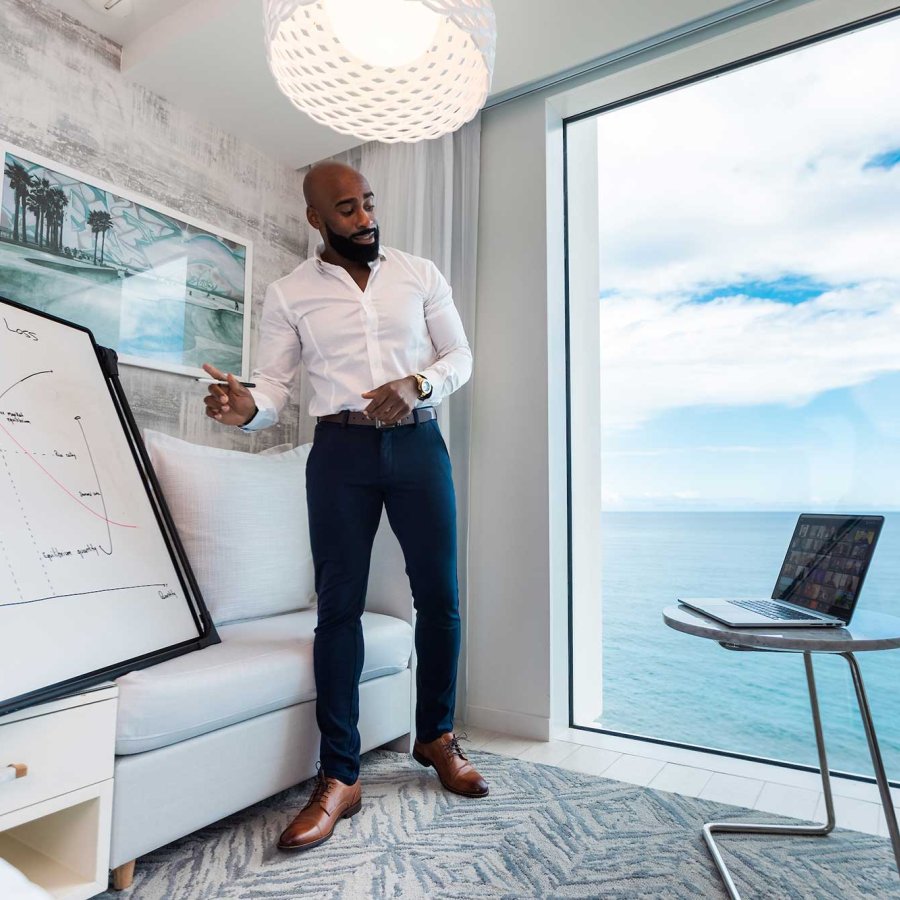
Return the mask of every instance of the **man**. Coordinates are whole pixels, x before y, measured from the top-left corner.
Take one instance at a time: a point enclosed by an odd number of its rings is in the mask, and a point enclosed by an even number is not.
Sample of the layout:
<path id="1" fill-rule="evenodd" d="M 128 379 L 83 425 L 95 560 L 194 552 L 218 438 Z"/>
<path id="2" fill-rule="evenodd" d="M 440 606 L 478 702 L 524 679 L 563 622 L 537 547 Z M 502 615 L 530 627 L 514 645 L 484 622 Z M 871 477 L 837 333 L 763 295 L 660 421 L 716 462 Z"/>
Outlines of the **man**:
<path id="1" fill-rule="evenodd" d="M 309 412 L 319 418 L 306 472 L 308 509 L 318 602 L 314 654 L 321 770 L 311 799 L 283 833 L 277 846 L 286 850 L 306 850 L 330 839 L 337 821 L 360 810 L 358 704 L 364 650 L 361 617 L 364 607 L 371 549 L 383 508 L 403 550 L 416 610 L 417 690 L 415 760 L 436 769 L 444 788 L 467 797 L 486 797 L 488 786 L 462 752 L 452 730 L 460 636 L 456 558 L 455 500 L 449 457 L 437 425 L 434 405 L 466 382 L 471 374 L 471 353 L 447 283 L 433 263 L 380 245 L 374 194 L 364 176 L 346 165 L 330 162 L 313 167 L 303 182 L 308 221 L 323 237 L 315 257 L 268 287 L 261 324 L 254 392 L 208 364 L 203 368 L 224 384 L 211 386 L 205 399 L 208 417 L 251 431 L 274 424 L 302 361 L 314 390 Z"/>

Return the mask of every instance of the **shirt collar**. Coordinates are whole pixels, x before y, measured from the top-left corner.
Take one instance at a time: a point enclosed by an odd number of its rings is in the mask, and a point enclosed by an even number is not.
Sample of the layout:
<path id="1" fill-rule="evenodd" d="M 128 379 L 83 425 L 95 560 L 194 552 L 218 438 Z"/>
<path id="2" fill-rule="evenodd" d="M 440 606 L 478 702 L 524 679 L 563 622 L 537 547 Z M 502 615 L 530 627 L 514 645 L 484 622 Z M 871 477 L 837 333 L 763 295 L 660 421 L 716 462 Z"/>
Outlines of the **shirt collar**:
<path id="1" fill-rule="evenodd" d="M 322 255 L 325 249 L 324 242 L 320 242 L 316 247 L 314 253 L 314 258 L 317 266 L 321 271 L 326 266 L 332 265 L 323 260 Z M 386 260 L 386 254 L 382 245 L 379 249 L 378 259 L 372 261 L 368 264 L 371 270 L 381 261 Z"/>

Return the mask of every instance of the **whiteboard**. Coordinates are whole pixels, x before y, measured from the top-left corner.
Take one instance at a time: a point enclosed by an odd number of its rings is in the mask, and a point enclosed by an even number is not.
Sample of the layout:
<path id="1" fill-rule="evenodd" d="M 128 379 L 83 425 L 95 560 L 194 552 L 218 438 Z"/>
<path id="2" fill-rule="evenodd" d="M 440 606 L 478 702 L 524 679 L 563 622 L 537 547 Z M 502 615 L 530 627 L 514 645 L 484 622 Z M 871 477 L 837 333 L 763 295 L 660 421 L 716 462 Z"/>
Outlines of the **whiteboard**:
<path id="1" fill-rule="evenodd" d="M 97 347 L 87 329 L 0 299 L 0 713 L 11 710 L 218 641 L 171 522 L 113 368 L 116 355 Z"/>

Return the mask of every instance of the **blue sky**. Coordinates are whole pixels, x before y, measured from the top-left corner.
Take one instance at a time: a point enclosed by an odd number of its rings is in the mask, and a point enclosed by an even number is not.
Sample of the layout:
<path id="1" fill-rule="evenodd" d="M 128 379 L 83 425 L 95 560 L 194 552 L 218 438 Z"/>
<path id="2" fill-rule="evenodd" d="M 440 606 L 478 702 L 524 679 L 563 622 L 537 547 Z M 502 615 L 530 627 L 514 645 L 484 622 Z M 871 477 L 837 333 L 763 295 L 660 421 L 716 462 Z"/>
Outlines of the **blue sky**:
<path id="1" fill-rule="evenodd" d="M 600 215 L 602 484 L 605 509 L 900 509 L 900 109 L 895 92 L 900 80 L 900 21 L 884 24 L 597 117 Z"/>

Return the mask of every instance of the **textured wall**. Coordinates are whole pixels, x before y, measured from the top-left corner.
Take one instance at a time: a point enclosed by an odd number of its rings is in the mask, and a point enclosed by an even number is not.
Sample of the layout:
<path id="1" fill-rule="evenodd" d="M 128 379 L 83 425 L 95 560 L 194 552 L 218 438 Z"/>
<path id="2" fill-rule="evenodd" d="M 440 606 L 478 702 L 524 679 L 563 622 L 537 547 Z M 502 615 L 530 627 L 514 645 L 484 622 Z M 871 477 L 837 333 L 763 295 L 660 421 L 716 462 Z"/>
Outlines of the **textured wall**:
<path id="1" fill-rule="evenodd" d="M 147 198 L 248 239 L 253 245 L 253 289 L 251 363 L 255 358 L 256 330 L 266 285 L 295 267 L 307 254 L 300 174 L 270 159 L 252 147 L 127 80 L 119 72 L 120 47 L 38 0 L 0 0 L 0 138 Z M 204 389 L 186 377 L 147 369 L 122 366 L 121 378 L 139 424 L 199 443 L 254 450 L 280 443 L 309 439 L 311 424 L 296 405 L 285 410 L 281 425 L 250 437 L 234 429 L 220 427 L 203 415 Z"/>

